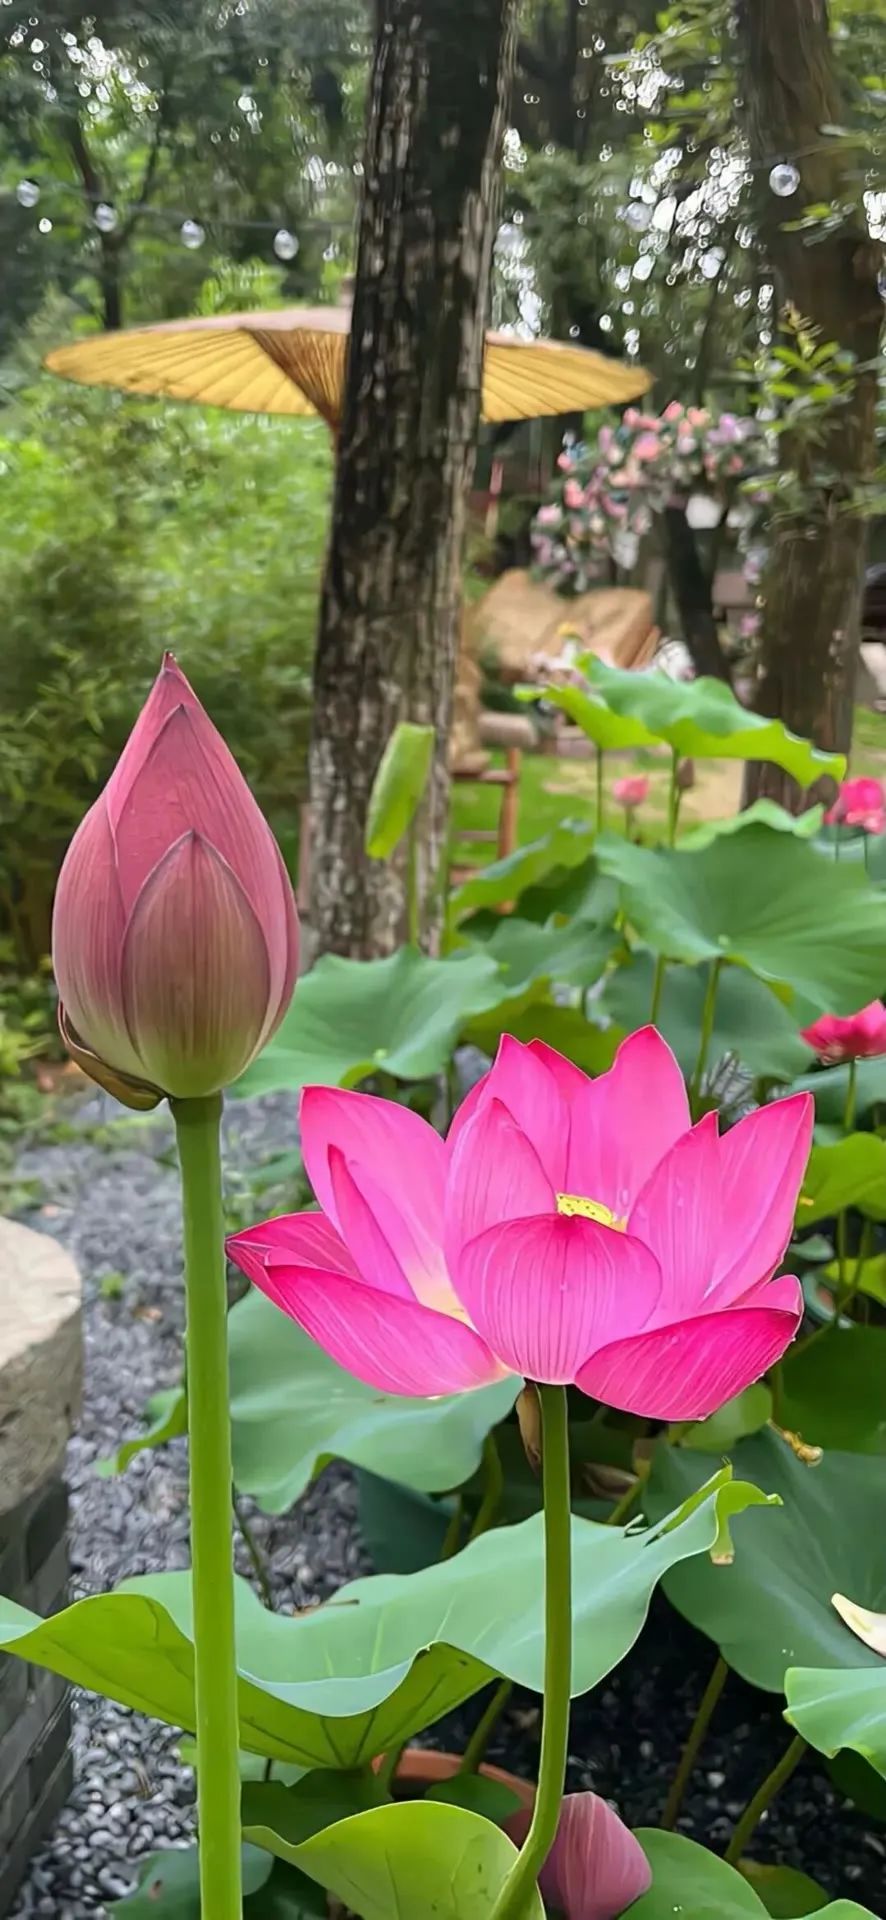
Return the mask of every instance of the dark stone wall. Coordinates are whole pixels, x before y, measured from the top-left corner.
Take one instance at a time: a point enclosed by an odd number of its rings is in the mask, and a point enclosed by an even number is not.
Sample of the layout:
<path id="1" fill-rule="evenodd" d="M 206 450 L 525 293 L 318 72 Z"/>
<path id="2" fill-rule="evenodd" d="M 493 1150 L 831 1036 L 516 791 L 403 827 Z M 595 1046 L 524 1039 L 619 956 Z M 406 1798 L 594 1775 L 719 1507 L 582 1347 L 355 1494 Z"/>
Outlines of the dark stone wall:
<path id="1" fill-rule="evenodd" d="M 52 1674 L 0 1653 L 0 1920 L 8 1913 L 28 1862 L 67 1798 L 72 1785 L 69 1688 Z M 65 1605 L 68 1573 L 66 1533 L 67 1495 L 63 1482 L 55 1477 L 9 1513 L 0 1514 L 0 1594 L 44 1616 Z"/>

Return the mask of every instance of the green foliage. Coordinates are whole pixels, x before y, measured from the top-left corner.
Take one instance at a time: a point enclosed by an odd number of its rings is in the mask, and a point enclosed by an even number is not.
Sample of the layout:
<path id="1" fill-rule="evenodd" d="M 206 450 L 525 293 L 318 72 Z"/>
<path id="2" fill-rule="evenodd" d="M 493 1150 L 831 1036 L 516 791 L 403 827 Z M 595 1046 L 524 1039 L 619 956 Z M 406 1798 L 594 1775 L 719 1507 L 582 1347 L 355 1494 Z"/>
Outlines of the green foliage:
<path id="1" fill-rule="evenodd" d="M 761 1883 L 759 1894 L 742 1873 L 702 1847 L 680 1835 L 643 1828 L 637 1833 L 653 1871 L 653 1886 L 630 1910 L 631 1920 L 672 1920 L 673 1914 L 683 1912 L 694 1917 L 717 1915 L 717 1920 L 762 1920 L 763 1916 L 780 1911 L 768 1903 Z M 812 1906 L 789 1908 L 796 1920 L 809 1920 L 810 1914 L 819 1913 L 822 1920 L 877 1920 L 871 1912 L 851 1901 L 840 1900 L 823 1906 L 818 1901 Z"/>
<path id="2" fill-rule="evenodd" d="M 431 959 L 408 947 L 391 956 L 366 963 L 329 955 L 322 957 L 299 987 L 291 1008 L 274 1038 L 232 1091 L 241 1096 L 297 1088 L 313 1082 L 351 1086 L 381 1070 L 399 1080 L 418 1080 L 442 1071 L 466 1018 L 496 1005 L 502 994 L 501 979 L 495 962 L 479 951 L 450 961 Z"/>
<path id="3" fill-rule="evenodd" d="M 298 1865 L 365 1920 L 390 1920 L 401 1914 L 412 1920 L 488 1920 L 516 1852 L 515 1844 L 493 1823 L 464 1808 L 422 1799 L 373 1808 L 324 1828 L 304 1841 L 293 1841 L 274 1827 L 251 1823 L 248 1807 L 246 1831 L 281 1857 Z M 545 1920 L 540 1897 L 535 1889 L 526 1902 L 526 1920 Z"/>
<path id="4" fill-rule="evenodd" d="M 854 1133 L 829 1145 L 814 1144 L 797 1207 L 797 1226 L 802 1228 L 831 1217 L 852 1205 L 873 1220 L 886 1220 L 886 1141 L 871 1133 Z"/>
<path id="5" fill-rule="evenodd" d="M 386 859 L 391 856 L 412 824 L 425 791 L 432 762 L 435 736 L 433 727 L 401 722 L 394 730 L 385 749 L 370 793 L 365 838 L 366 851 L 373 858 Z"/>
<path id="6" fill-rule="evenodd" d="M 0 603 L 0 923 L 13 938 L 19 963 L 33 967 L 48 951 L 50 898 L 65 844 L 107 777 L 167 648 L 176 653 L 246 773 L 290 860 L 295 856 L 298 796 L 304 791 L 308 704 L 320 557 L 325 528 L 329 454 L 326 430 L 308 423 L 254 421 L 157 406 L 46 384 L 30 395 L 28 426 L 17 408 L 1 439 L 0 542 L 4 554 Z"/>
<path id="7" fill-rule="evenodd" d="M 754 1685 L 782 1694 L 787 1668 L 798 1665 L 840 1668 L 876 1667 L 879 1659 L 845 1626 L 830 1602 L 835 1590 L 846 1593 L 859 1604 L 876 1608 L 881 1602 L 886 1572 L 886 1540 L 872 1520 L 881 1499 L 883 1460 L 855 1453 L 826 1451 L 818 1466 L 805 1465 L 779 1436 L 769 1430 L 737 1443 L 730 1451 L 737 1470 L 781 1499 L 774 1513 L 748 1512 L 735 1523 L 735 1564 L 718 1566 L 701 1560 L 669 1572 L 664 1583 L 669 1597 L 685 1617 L 714 1641 L 731 1667 Z M 705 1480 L 709 1459 L 688 1449 L 660 1447 L 656 1452 L 644 1504 L 649 1515 L 660 1515 Z"/>
<path id="8" fill-rule="evenodd" d="M 881 1659 L 879 1665 L 820 1669 L 791 1668 L 785 1676 L 786 1705 L 785 1719 L 817 1750 L 831 1756 L 847 1749 L 862 1756 L 882 1777 L 886 1779 L 886 1666 Z"/>
<path id="9" fill-rule="evenodd" d="M 826 862 L 806 844 L 760 824 L 694 852 L 643 849 L 607 832 L 597 843 L 600 868 L 622 881 L 622 905 L 633 928 L 658 954 L 690 964 L 729 961 L 747 967 L 765 981 L 791 988 L 799 1000 L 817 1010 L 850 1014 L 866 1003 L 883 983 L 882 957 L 886 940 L 886 897 L 867 887 L 861 875 Z"/>
<path id="10" fill-rule="evenodd" d="M 236 1583 L 241 1744 L 245 1750 L 305 1766 L 350 1769 L 391 1748 L 467 1699 L 497 1674 L 540 1692 L 544 1665 L 542 1521 L 540 1515 L 520 1525 L 485 1533 L 452 1559 L 409 1576 L 376 1576 L 353 1583 L 325 1605 L 292 1618 L 268 1613 L 244 1582 Z M 190 1577 L 173 1572 L 127 1582 L 116 1591 L 82 1600 L 46 1621 L 9 1601 L 0 1602 L 0 1645 L 6 1651 L 178 1727 L 194 1727 L 193 1654 Z M 733 1481 L 728 1467 L 697 1486 L 686 1505 L 646 1531 L 628 1532 L 575 1518 L 572 1529 L 575 1579 L 573 1692 L 587 1692 L 623 1658 L 642 1628 L 654 1587 L 667 1570 L 688 1556 L 710 1553 L 735 1515 L 766 1498 L 758 1489 Z"/>
<path id="11" fill-rule="evenodd" d="M 675 681 L 660 673 L 641 674 L 611 667 L 589 655 L 584 662 L 592 690 L 622 722 L 644 726 L 652 738 L 663 740 L 679 755 L 697 758 L 716 757 L 770 761 L 791 774 L 802 787 L 827 774 L 839 780 L 846 769 L 843 755 L 822 753 L 788 731 L 782 722 L 770 720 L 742 706 L 724 682 L 703 677 L 690 682 Z"/>

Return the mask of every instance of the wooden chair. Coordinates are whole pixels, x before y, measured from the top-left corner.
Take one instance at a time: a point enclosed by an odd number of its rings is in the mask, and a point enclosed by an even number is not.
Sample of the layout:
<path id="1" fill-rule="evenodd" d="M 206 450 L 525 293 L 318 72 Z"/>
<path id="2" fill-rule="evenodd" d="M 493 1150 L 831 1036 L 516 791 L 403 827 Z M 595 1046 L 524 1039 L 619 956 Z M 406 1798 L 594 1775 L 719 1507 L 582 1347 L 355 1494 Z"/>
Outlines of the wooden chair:
<path id="1" fill-rule="evenodd" d="M 452 783 L 498 789 L 502 797 L 497 826 L 491 829 L 465 829 L 452 832 L 451 846 L 458 842 L 493 845 L 496 849 L 495 859 L 505 858 L 516 849 L 522 753 L 520 747 L 510 746 L 505 749 L 505 764 L 503 768 L 488 767 L 479 771 L 455 768 L 452 772 Z M 458 886 L 476 871 L 475 865 L 452 863 L 449 869 L 449 886 Z"/>

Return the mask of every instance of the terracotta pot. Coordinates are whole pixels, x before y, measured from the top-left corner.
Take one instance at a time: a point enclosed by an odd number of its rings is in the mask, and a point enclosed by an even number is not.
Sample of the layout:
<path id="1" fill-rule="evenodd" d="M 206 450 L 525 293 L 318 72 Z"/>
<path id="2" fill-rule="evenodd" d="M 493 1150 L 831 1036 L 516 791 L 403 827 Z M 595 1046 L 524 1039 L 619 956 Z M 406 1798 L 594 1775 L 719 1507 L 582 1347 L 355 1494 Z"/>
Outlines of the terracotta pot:
<path id="1" fill-rule="evenodd" d="M 397 1779 L 406 1783 L 427 1786 L 451 1779 L 458 1773 L 462 1756 L 435 1750 L 409 1747 L 404 1751 L 397 1769 Z M 518 1798 L 522 1807 L 531 1811 L 535 1797 L 535 1787 L 530 1783 L 496 1766 L 484 1763 L 479 1767 L 479 1774 L 509 1787 Z"/>

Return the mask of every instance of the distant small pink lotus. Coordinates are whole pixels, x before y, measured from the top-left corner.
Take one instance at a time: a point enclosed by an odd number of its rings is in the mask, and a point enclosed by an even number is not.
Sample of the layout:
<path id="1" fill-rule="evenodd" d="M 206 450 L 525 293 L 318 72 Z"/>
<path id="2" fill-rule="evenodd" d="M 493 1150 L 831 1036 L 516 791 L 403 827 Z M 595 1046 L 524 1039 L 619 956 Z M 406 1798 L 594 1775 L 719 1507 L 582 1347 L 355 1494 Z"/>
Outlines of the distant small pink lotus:
<path id="1" fill-rule="evenodd" d="M 384 1393 L 426 1397 L 462 1392 L 513 1372 L 540 1383 L 569 1384 L 617 1408 L 660 1420 L 703 1419 L 779 1360 L 799 1327 L 803 1298 L 796 1278 L 773 1278 L 787 1243 L 811 1140 L 813 1099 L 804 1093 L 758 1109 L 720 1138 L 714 1113 L 691 1126 L 683 1075 L 661 1035 L 649 1027 L 625 1040 L 610 1071 L 594 1081 L 543 1043 L 503 1038 L 495 1064 L 459 1108 L 446 1142 L 419 1116 L 394 1102 L 351 1091 L 311 1086 L 301 1097 L 301 1140 L 305 1166 L 322 1210 L 272 1220 L 232 1236 L 227 1245 L 235 1263 L 344 1368 Z"/>
<path id="2" fill-rule="evenodd" d="M 825 1015 L 801 1032 L 801 1037 L 828 1066 L 849 1061 L 886 1055 L 886 1007 L 878 1000 L 849 1017 Z"/>
<path id="3" fill-rule="evenodd" d="M 861 776 L 841 783 L 836 801 L 824 816 L 825 824 L 844 824 L 851 827 L 859 827 L 868 833 L 876 835 L 886 832 L 886 799 L 881 782 L 872 777 Z"/>
<path id="4" fill-rule="evenodd" d="M 592 1791 L 564 1795 L 556 1838 L 539 1877 L 539 1886 L 546 1904 L 569 1920 L 617 1920 L 652 1884 L 651 1868 L 639 1843 L 608 1803 Z M 522 1808 L 506 1821 L 506 1831 L 518 1847 L 524 1842 L 532 1815 Z"/>
<path id="5" fill-rule="evenodd" d="M 612 794 L 616 802 L 627 810 L 631 810 L 643 804 L 648 797 L 650 786 L 649 777 L 642 775 L 624 777 L 613 781 Z"/>

